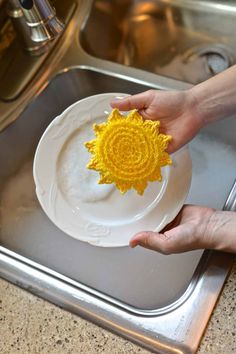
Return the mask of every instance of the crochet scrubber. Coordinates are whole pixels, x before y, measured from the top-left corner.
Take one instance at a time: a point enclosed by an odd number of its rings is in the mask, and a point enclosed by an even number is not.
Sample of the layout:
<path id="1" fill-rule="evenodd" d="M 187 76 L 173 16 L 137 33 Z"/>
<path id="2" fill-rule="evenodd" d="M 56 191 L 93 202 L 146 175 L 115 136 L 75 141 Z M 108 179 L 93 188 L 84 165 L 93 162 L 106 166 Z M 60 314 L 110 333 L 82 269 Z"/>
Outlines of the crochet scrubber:
<path id="1" fill-rule="evenodd" d="M 170 136 L 159 133 L 160 121 L 143 120 L 142 116 L 136 110 L 130 111 L 128 115 L 123 117 L 117 109 L 113 109 L 106 122 L 93 126 L 96 137 L 95 139 L 85 143 L 88 151 L 93 155 L 86 168 L 99 172 L 100 176 L 99 184 L 109 184 L 114 183 L 122 194 L 133 187 L 140 195 L 142 195 L 149 181 L 162 181 L 161 167 L 172 164 L 171 158 L 166 151 L 165 151 L 172 136 Z"/>

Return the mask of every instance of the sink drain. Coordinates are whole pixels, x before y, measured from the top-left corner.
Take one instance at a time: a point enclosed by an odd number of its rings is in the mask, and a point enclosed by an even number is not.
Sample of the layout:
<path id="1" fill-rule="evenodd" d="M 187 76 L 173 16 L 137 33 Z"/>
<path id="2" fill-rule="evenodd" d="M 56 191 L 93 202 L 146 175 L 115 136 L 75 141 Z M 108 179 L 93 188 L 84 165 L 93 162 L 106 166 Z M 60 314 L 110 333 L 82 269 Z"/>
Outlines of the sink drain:
<path id="1" fill-rule="evenodd" d="M 230 62 L 228 59 L 228 57 L 224 56 L 220 53 L 219 53 L 209 52 L 211 53 L 202 54 L 205 55 L 210 72 L 214 75 L 219 73 L 226 69 L 230 66 Z"/>
<path id="2" fill-rule="evenodd" d="M 204 61 L 204 66 L 207 74 L 213 76 L 223 71 L 228 68 L 235 63 L 235 59 L 233 55 L 227 47 L 222 45 L 211 45 L 213 46 L 196 47 L 189 50 L 184 54 L 183 59 L 183 63 L 187 64 L 187 63 L 201 60 Z"/>

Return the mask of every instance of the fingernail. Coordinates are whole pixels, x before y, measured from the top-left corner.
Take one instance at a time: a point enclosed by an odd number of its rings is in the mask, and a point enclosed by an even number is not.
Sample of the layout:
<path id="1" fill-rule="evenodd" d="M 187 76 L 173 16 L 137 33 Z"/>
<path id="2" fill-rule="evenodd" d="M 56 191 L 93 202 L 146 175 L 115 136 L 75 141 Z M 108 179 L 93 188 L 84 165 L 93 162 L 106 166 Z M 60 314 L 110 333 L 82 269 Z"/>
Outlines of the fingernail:
<path id="1" fill-rule="evenodd" d="M 124 97 L 118 96 L 116 97 L 111 100 L 111 103 L 117 103 L 122 100 L 126 98 Z"/>
<path id="2" fill-rule="evenodd" d="M 130 242 L 130 244 L 129 244 L 131 248 L 135 248 L 138 244 L 137 242 Z"/>
<path id="3" fill-rule="evenodd" d="M 131 248 L 134 248 L 139 245 L 139 243 L 138 239 L 131 239 L 129 244 Z"/>

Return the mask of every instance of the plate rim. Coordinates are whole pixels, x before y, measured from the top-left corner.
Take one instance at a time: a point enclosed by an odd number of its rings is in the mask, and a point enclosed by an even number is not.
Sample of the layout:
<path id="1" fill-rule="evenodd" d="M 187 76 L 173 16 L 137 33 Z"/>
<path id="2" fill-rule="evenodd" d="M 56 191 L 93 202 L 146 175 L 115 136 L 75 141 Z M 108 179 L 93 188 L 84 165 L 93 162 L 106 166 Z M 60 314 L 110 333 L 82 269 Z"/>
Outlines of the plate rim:
<path id="1" fill-rule="evenodd" d="M 98 98 L 104 98 L 109 99 L 117 97 L 125 97 L 130 96 L 129 94 L 117 92 L 108 92 L 110 93 L 105 93 L 89 96 L 75 102 L 71 105 L 66 108 L 61 114 L 56 116 L 49 124 L 43 133 L 38 143 L 35 153 L 33 163 L 33 176 L 36 188 L 36 194 L 39 202 L 43 210 L 51 221 L 62 231 L 68 235 L 73 238 L 96 246 L 114 248 L 121 247 L 125 247 L 129 245 L 128 241 L 124 242 L 120 242 L 116 244 L 108 240 L 101 242 L 101 238 L 97 237 L 99 239 L 93 238 L 90 241 L 88 237 L 84 238 L 77 233 L 76 235 L 68 231 L 65 226 L 61 225 L 61 223 L 54 219 L 46 207 L 43 199 L 41 193 L 39 193 L 39 184 L 37 173 L 37 159 L 43 142 L 48 133 L 51 129 L 60 119 L 66 118 L 71 111 L 78 105 L 86 103 L 86 101 L 96 100 Z M 161 224 L 161 230 L 170 222 L 174 219 L 181 209 L 187 197 L 191 185 L 192 173 L 192 164 L 190 155 L 187 145 L 171 156 L 176 156 L 184 150 L 186 152 L 190 169 L 188 177 L 188 185 L 181 200 L 175 208 L 164 220 Z M 168 188 L 168 182 L 166 188 L 164 189 Z M 156 207 L 153 208 L 155 211 Z M 67 139 L 65 137 L 64 141 Z M 131 238 L 131 234 L 129 238 Z"/>

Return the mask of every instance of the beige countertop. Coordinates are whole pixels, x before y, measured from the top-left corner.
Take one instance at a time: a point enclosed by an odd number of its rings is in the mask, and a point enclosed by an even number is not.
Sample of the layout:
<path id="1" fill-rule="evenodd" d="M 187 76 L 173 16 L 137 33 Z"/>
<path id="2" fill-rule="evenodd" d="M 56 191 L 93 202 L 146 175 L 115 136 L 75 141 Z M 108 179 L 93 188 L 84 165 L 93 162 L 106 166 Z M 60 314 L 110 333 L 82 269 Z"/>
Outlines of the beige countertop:
<path id="1" fill-rule="evenodd" d="M 109 354 L 135 353 L 148 354 L 150 352 L 87 321 L 39 298 L 5 281 L 0 279 L 0 353 L 3 354 L 42 354 L 46 353 L 55 354 L 96 354 L 100 353 Z M 198 354 L 204 354 L 208 353 L 217 354 L 236 354 L 236 263 L 235 263 L 208 326 L 199 349 Z"/>

